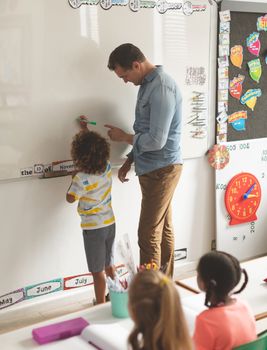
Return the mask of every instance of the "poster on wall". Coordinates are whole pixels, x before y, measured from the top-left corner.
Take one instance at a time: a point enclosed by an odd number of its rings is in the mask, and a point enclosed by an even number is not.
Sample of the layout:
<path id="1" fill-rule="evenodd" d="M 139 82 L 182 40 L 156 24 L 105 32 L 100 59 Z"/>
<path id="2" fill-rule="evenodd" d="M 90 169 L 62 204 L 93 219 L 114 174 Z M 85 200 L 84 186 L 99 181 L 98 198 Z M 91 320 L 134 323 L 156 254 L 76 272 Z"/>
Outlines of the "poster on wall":
<path id="1" fill-rule="evenodd" d="M 227 114 L 228 120 L 224 122 L 228 124 L 227 132 L 222 132 L 227 129 L 217 128 L 217 142 L 221 142 L 261 138 L 266 136 L 267 124 L 267 120 L 264 112 L 267 108 L 267 67 L 266 63 L 267 49 L 267 34 L 266 29 L 267 15 L 259 13 L 243 12 L 225 10 L 220 12 L 219 39 L 218 84 L 218 93 L 217 116 L 223 111 Z M 222 97 L 221 88 L 222 82 L 225 78 L 222 75 L 222 69 L 219 63 L 229 56 L 227 62 L 229 85 L 227 95 Z M 226 34 L 229 34 L 229 43 L 227 40 Z M 226 102 L 223 107 L 221 102 Z M 224 47 L 228 45 L 229 50 Z"/>

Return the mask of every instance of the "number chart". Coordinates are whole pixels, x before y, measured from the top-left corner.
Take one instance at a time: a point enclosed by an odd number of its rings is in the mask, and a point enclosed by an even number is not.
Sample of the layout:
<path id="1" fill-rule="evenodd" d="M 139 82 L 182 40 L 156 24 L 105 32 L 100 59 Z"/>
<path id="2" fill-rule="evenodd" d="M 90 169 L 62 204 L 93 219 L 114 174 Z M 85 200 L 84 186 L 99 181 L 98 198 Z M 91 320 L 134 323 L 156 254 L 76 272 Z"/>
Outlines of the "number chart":
<path id="1" fill-rule="evenodd" d="M 229 162 L 227 166 L 220 170 L 216 170 L 216 181 L 215 185 L 216 193 L 216 230 L 217 250 L 224 250 L 242 260 L 265 254 L 267 251 L 267 242 L 266 238 L 267 230 L 267 138 L 222 143 L 227 147 L 229 154 Z"/>

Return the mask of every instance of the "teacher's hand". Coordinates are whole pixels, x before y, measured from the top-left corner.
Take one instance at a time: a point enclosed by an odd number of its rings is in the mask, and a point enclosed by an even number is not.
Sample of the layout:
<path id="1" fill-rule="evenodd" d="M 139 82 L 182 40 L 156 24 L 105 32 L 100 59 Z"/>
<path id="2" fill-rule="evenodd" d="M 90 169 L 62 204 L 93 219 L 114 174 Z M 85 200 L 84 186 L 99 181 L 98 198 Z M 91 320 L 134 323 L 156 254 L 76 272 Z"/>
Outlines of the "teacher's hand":
<path id="1" fill-rule="evenodd" d="M 133 135 L 127 133 L 121 129 L 112 125 L 106 124 L 104 126 L 109 129 L 107 133 L 110 138 L 112 141 L 123 142 L 130 144 L 133 144 Z"/>
<path id="2" fill-rule="evenodd" d="M 118 176 L 119 180 L 123 183 L 129 181 L 129 180 L 130 179 L 126 178 L 127 174 L 131 168 L 131 163 L 128 158 L 121 167 L 118 172 Z"/>

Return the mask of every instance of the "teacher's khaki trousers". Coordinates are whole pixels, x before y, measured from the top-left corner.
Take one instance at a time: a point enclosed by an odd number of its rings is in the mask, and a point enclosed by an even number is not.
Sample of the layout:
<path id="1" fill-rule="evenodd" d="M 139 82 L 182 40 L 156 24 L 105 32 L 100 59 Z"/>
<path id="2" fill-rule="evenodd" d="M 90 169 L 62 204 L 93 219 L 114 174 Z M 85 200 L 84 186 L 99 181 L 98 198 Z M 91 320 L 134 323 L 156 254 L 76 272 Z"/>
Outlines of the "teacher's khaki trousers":
<path id="1" fill-rule="evenodd" d="M 174 264 L 174 235 L 172 222 L 171 203 L 173 195 L 181 174 L 182 168 L 182 164 L 174 164 L 151 172 L 143 175 L 139 176 L 139 182 L 141 187 L 142 195 L 141 211 L 138 232 L 138 242 L 140 249 L 140 264 L 154 262 L 160 267 L 171 277 L 173 276 Z"/>

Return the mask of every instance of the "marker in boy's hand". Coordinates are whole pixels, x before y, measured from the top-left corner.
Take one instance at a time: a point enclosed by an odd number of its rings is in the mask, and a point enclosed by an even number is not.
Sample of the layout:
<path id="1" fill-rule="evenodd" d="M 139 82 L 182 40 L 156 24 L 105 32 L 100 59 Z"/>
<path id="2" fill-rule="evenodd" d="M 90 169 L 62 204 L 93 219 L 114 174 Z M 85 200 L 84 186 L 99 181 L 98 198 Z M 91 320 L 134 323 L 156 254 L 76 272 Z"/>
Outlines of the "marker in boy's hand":
<path id="1" fill-rule="evenodd" d="M 80 124 L 81 129 L 84 130 L 88 129 L 88 125 L 86 121 L 86 116 L 82 116 L 84 115 L 80 116 L 78 119 Z"/>
<path id="2" fill-rule="evenodd" d="M 79 122 L 82 130 L 84 130 L 88 129 L 88 124 L 92 125 L 96 125 L 96 122 L 94 121 L 89 121 L 88 117 L 84 115 L 82 115 L 77 118 L 77 119 Z"/>

